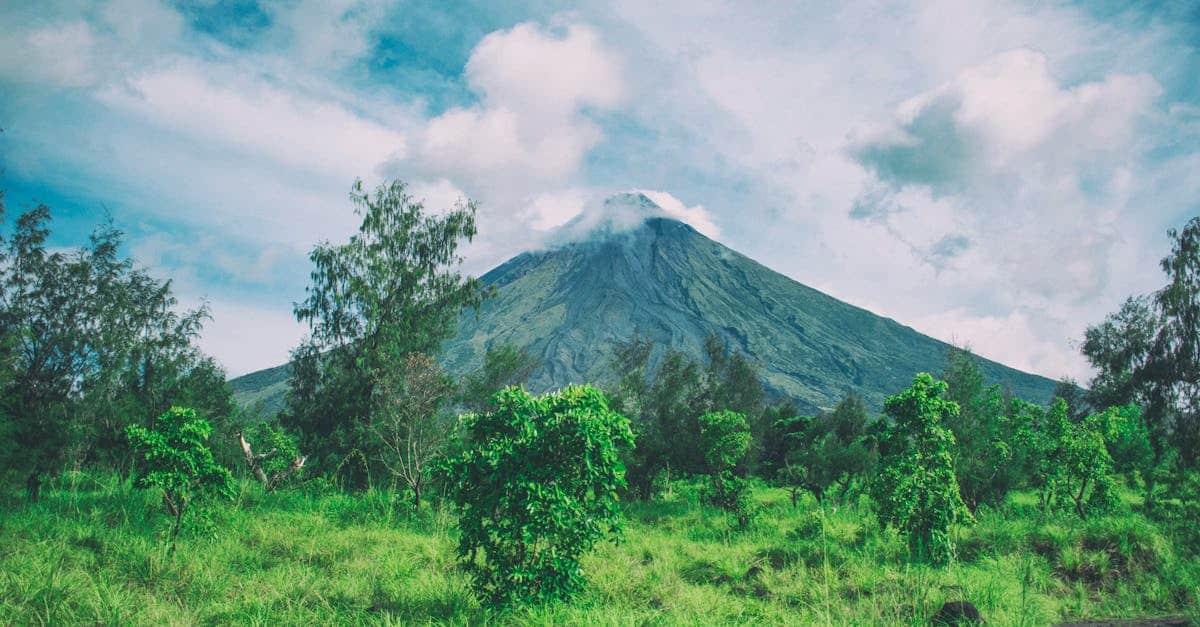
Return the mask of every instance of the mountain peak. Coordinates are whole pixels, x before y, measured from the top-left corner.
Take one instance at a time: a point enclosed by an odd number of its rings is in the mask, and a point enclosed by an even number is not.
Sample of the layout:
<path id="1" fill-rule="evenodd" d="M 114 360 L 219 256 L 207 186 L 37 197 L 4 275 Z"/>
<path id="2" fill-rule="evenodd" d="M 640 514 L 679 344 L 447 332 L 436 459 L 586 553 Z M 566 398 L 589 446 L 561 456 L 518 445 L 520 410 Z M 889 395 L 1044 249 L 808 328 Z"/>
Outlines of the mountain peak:
<path id="1" fill-rule="evenodd" d="M 637 229 L 649 221 L 658 219 L 681 223 L 711 238 L 717 235 L 718 230 L 702 206 L 688 207 L 668 193 L 642 190 L 631 190 L 610 195 L 601 202 L 592 204 L 556 231 L 548 240 L 552 247 L 590 241 L 605 241 Z"/>

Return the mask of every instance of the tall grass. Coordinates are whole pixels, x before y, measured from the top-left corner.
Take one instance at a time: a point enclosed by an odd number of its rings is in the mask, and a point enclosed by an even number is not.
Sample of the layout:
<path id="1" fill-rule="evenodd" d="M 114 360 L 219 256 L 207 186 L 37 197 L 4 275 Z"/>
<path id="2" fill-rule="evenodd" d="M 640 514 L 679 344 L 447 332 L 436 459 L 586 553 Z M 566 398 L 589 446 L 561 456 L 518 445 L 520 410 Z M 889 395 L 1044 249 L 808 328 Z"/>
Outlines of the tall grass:
<path id="1" fill-rule="evenodd" d="M 7 494 L 0 515 L 0 624 L 469 624 L 492 623 L 615 625 L 640 624 L 926 624 L 944 601 L 963 599 L 974 603 L 991 625 L 1044 625 L 1064 618 L 1122 617 L 1197 613 L 1200 579 L 1195 547 L 1179 546 L 1157 525 L 1128 508 L 1116 515 L 1082 522 L 1070 517 L 1045 517 L 1019 503 L 1001 510 L 979 512 L 977 525 L 958 531 L 958 560 L 940 569 L 909 563 L 901 537 L 880 528 L 863 502 L 835 508 L 808 501 L 793 509 L 785 492 L 759 486 L 753 493 L 760 513 L 744 531 L 724 513 L 700 504 L 694 486 L 681 482 L 662 500 L 627 505 L 629 521 L 620 542 L 603 545 L 584 562 L 590 588 L 574 600 L 499 614 L 478 605 L 454 559 L 455 523 L 453 512 L 435 504 L 416 513 L 389 489 L 351 495 L 325 490 L 292 490 L 264 495 L 255 483 L 241 483 L 235 501 L 213 508 L 208 521 L 189 525 L 172 560 L 163 551 L 167 523 L 155 498 L 109 475 L 66 474 L 34 505 Z"/>

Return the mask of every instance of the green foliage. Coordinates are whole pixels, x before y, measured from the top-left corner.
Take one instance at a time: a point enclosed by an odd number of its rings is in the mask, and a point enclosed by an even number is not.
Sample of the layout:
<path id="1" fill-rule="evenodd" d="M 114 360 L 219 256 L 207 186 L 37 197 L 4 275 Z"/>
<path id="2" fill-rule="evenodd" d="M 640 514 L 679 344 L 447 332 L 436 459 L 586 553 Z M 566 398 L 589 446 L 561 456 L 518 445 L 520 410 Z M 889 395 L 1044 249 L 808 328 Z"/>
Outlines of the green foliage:
<path id="1" fill-rule="evenodd" d="M 639 445 L 626 458 L 631 486 L 638 496 L 645 498 L 652 496 L 656 486 L 670 477 L 708 473 L 697 417 L 699 413 L 731 410 L 755 418 L 754 423 L 759 424 L 765 395 L 757 371 L 745 356 L 727 349 L 716 336 L 709 336 L 705 342 L 706 363 L 700 363 L 681 351 L 666 349 L 655 367 L 651 367 L 656 350 L 655 344 L 639 337 L 617 346 L 611 367 L 618 377 L 613 406 L 632 418 Z"/>
<path id="2" fill-rule="evenodd" d="M 700 443 L 707 470 L 711 474 L 730 472 L 743 460 L 749 449 L 751 436 L 748 423 L 744 415 L 727 410 L 703 414 L 698 420 L 700 431 Z"/>
<path id="3" fill-rule="evenodd" d="M 776 478 L 795 490 L 802 489 L 809 491 L 820 501 L 824 500 L 829 490 L 833 489 L 839 502 L 843 502 L 857 479 L 866 475 L 874 465 L 876 455 L 867 433 L 868 414 L 861 398 L 851 393 L 831 412 L 809 417 L 791 417 L 776 421 L 772 436 L 782 449 L 783 465 Z M 793 491 L 793 503 L 798 495 Z"/>
<path id="4" fill-rule="evenodd" d="M 1115 418 L 1108 412 L 1090 416 L 1080 423 L 1072 423 L 1069 419 L 1069 410 L 1065 401 L 1059 397 L 1052 404 L 1038 435 L 1041 462 L 1036 484 L 1040 489 L 1042 508 L 1059 508 L 1070 505 L 1079 517 L 1084 518 L 1093 513 L 1109 512 L 1117 503 L 1113 461 L 1106 444 L 1106 436 Z"/>
<path id="5" fill-rule="evenodd" d="M 275 477 L 297 481 L 301 479 L 303 468 L 292 470 L 296 459 L 302 457 L 297 438 L 283 430 L 278 424 L 270 422 L 258 422 L 244 430 L 243 435 L 252 446 L 254 451 L 265 451 L 259 463 L 261 469 L 268 478 Z M 267 487 L 274 488 L 275 484 Z"/>
<path id="6" fill-rule="evenodd" d="M 1009 398 L 999 385 L 987 386 L 978 359 L 967 350 L 952 348 L 948 355 L 947 366 L 942 378 L 947 384 L 946 398 L 958 405 L 959 411 L 946 419 L 945 424 L 954 434 L 958 453 L 954 456 L 954 469 L 964 501 L 972 511 L 985 504 L 994 506 L 1002 503 L 1009 492 L 1028 483 L 1027 469 L 1030 452 L 1021 436 L 1022 430 L 1028 428 L 1027 408 Z"/>
<path id="7" fill-rule="evenodd" d="M 218 496 L 232 496 L 233 486 L 230 471 L 216 463 L 207 444 L 212 430 L 208 422 L 196 416 L 192 409 L 173 407 L 157 418 L 151 430 L 136 424 L 127 426 L 126 431 L 130 443 L 137 455 L 134 470 L 137 485 L 142 488 L 161 490 L 163 507 L 173 517 L 169 553 L 174 553 L 177 538 L 185 517 L 194 504 Z"/>
<path id="8" fill-rule="evenodd" d="M 1142 412 L 1139 406 L 1133 403 L 1122 406 L 1110 407 L 1095 417 L 1096 425 L 1102 432 L 1107 450 L 1112 458 L 1113 470 L 1117 473 L 1126 475 L 1133 479 L 1145 480 L 1154 470 L 1154 456 L 1148 429 L 1142 417 Z"/>
<path id="9" fill-rule="evenodd" d="M 367 481 L 372 467 L 353 460 L 380 460 L 383 444 L 369 432 L 377 406 L 374 390 L 386 372 L 401 367 L 404 359 L 412 353 L 434 354 L 442 341 L 450 336 L 462 309 L 478 306 L 488 292 L 478 279 L 460 275 L 458 246 L 476 235 L 475 203 L 460 204 L 444 214 L 432 214 L 408 194 L 403 183 L 393 180 L 369 193 L 356 181 L 350 197 L 361 220 L 358 232 L 343 244 L 320 243 L 310 254 L 313 267 L 306 299 L 295 307 L 296 318 L 309 325 L 312 335 L 293 352 L 293 368 L 282 423 L 299 436 L 302 450 L 311 455 L 317 471 L 325 473 L 339 472 L 344 480 L 362 487 Z"/>
<path id="10" fill-rule="evenodd" d="M 1173 249 L 1160 263 L 1168 283 L 1149 297 L 1131 297 L 1101 324 L 1087 329 L 1082 351 L 1098 372 L 1091 384 L 1094 407 L 1106 407 L 1137 403 L 1142 407 L 1156 464 L 1161 465 L 1175 450 L 1183 467 L 1194 468 L 1200 459 L 1200 382 L 1194 374 L 1200 370 L 1200 218 L 1192 218 L 1181 231 L 1169 230 Z M 1147 488 L 1147 498 L 1152 501 L 1155 495 L 1152 477 Z"/>
<path id="11" fill-rule="evenodd" d="M 747 495 L 747 483 L 743 477 L 735 475 L 734 470 L 745 458 L 750 448 L 751 438 L 750 427 L 744 415 L 727 410 L 703 414 L 698 418 L 700 446 L 705 462 L 709 483 L 705 498 L 706 502 L 737 515 L 740 525 L 744 527 L 748 522 L 750 511 Z"/>
<path id="12" fill-rule="evenodd" d="M 535 603 L 571 596 L 585 585 L 579 559 L 607 534 L 617 532 L 622 518 L 616 491 L 624 487 L 624 473 L 617 447 L 634 443 L 628 419 L 610 410 L 603 392 L 589 386 L 575 386 L 536 398 L 519 388 L 507 388 L 494 396 L 495 411 L 464 417 L 469 448 L 449 464 L 453 499 L 461 508 L 458 554 L 470 572 L 479 598 L 498 607 L 518 603 Z"/>
<path id="13" fill-rule="evenodd" d="M 880 442 L 880 468 L 872 485 L 871 492 L 880 522 L 896 527 L 907 539 L 910 557 L 942 564 L 952 555 L 953 547 L 949 533 L 951 526 L 971 520 L 971 515 L 962 501 L 954 471 L 955 436 L 943 425 L 959 412 L 958 404 L 944 397 L 948 386 L 926 373 L 920 373 L 910 388 L 887 399 L 884 409 L 894 422 L 885 429 Z"/>
<path id="14" fill-rule="evenodd" d="M 65 250 L 49 246 L 51 213 L 47 207 L 39 206 L 19 216 L 7 237 L 0 237 L 0 341 L 6 373 L 0 393 L 10 418 L 7 466 L 26 475 L 30 496 L 35 498 L 44 475 L 53 475 L 66 465 L 98 464 L 111 468 L 126 468 L 130 459 L 123 430 L 128 423 L 146 425 L 173 404 L 186 403 L 217 420 L 232 413 L 232 400 L 222 371 L 193 344 L 208 314 L 205 308 L 179 312 L 169 282 L 159 281 L 119 253 L 124 235 L 109 222 L 96 226 L 86 247 Z"/>

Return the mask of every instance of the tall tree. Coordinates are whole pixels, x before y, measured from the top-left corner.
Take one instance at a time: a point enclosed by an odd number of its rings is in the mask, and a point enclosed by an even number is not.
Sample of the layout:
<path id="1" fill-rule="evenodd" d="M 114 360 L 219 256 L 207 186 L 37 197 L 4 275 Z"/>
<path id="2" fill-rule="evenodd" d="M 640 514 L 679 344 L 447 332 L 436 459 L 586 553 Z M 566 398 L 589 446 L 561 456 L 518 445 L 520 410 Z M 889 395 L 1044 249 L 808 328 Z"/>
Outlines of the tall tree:
<path id="1" fill-rule="evenodd" d="M 839 502 L 844 502 L 856 480 L 866 474 L 874 465 L 875 453 L 867 437 L 868 414 L 861 398 L 852 393 L 846 396 L 832 412 L 823 412 L 811 417 L 798 417 L 786 419 L 775 427 L 783 438 L 785 453 L 781 481 L 793 489 L 793 505 L 796 500 L 796 488 L 810 491 L 821 502 L 831 490 Z"/>
<path id="2" fill-rule="evenodd" d="M 119 252 L 124 235 L 109 222 L 99 225 L 84 248 L 62 250 L 48 246 L 51 216 L 48 207 L 39 206 L 18 216 L 10 235 L 0 241 L 0 330 L 10 367 L 3 391 L 13 445 L 6 467 L 26 473 L 30 495 L 36 497 L 42 474 L 55 472 L 67 461 L 77 464 L 98 463 L 127 468 L 131 457 L 122 431 L 128 423 L 150 425 L 154 417 L 177 402 L 187 402 L 210 414 L 225 414 L 233 407 L 223 372 L 193 345 L 207 312 L 205 308 L 180 312 L 169 281 L 158 281 Z"/>
<path id="3" fill-rule="evenodd" d="M 320 243 L 310 255 L 313 266 L 306 299 L 295 307 L 296 318 L 310 326 L 310 335 L 293 353 L 293 369 L 286 409 L 280 420 L 298 435 L 302 450 L 309 454 L 318 471 L 329 472 L 341 467 L 343 478 L 362 486 L 369 476 L 369 466 L 351 464 L 352 459 L 366 460 L 379 459 L 379 443 L 370 436 L 374 408 L 374 388 L 384 372 L 399 365 L 410 353 L 436 353 L 442 341 L 452 334 L 458 315 L 464 308 L 477 307 L 488 293 L 480 280 L 460 274 L 459 246 L 476 235 L 475 203 L 460 203 L 444 213 L 432 213 L 408 194 L 402 181 L 388 182 L 367 193 L 360 180 L 354 184 L 349 198 L 361 220 L 358 232 L 343 244 Z"/>
<path id="4" fill-rule="evenodd" d="M 1013 412 L 1017 407 L 999 385 L 987 385 L 977 358 L 966 349 L 953 348 L 949 351 L 946 369 L 942 376 L 947 385 L 946 398 L 956 403 L 960 411 L 947 418 L 945 425 L 954 433 L 957 448 L 954 458 L 954 468 L 964 501 L 973 512 L 982 504 L 995 505 L 1002 503 L 1008 493 L 1024 482 L 1022 459 L 1025 453 L 1017 433 L 1023 424 L 1024 414 Z"/>
<path id="5" fill-rule="evenodd" d="M 1173 241 L 1171 253 L 1161 261 L 1161 266 L 1168 279 L 1168 284 L 1155 295 L 1160 321 L 1146 369 L 1140 378 L 1149 383 L 1147 415 L 1167 425 L 1185 467 L 1194 468 L 1200 458 L 1200 216 L 1190 220 L 1182 231 L 1168 231 Z"/>
<path id="6" fill-rule="evenodd" d="M 954 434 L 943 425 L 959 412 L 957 404 L 945 397 L 947 385 L 926 373 L 917 374 L 911 387 L 885 400 L 885 410 L 894 422 L 886 428 L 880 443 L 880 469 L 872 485 L 872 495 L 881 521 L 896 528 L 907 538 L 910 554 L 917 559 L 941 563 L 949 558 L 954 548 L 948 531 L 953 524 L 970 520 L 971 516 L 961 498 L 953 460 L 955 445 Z"/>
<path id="7" fill-rule="evenodd" d="M 1168 283 L 1151 296 L 1130 298 L 1102 323 L 1087 330 L 1082 350 L 1098 373 L 1091 383 L 1093 407 L 1108 407 L 1135 402 L 1142 406 L 1157 464 L 1167 462 L 1176 450 L 1184 468 L 1195 468 L 1200 457 L 1200 218 L 1192 218 L 1181 231 L 1169 230 L 1173 248 L 1160 264 Z M 1152 498 L 1153 485 L 1147 487 Z"/>

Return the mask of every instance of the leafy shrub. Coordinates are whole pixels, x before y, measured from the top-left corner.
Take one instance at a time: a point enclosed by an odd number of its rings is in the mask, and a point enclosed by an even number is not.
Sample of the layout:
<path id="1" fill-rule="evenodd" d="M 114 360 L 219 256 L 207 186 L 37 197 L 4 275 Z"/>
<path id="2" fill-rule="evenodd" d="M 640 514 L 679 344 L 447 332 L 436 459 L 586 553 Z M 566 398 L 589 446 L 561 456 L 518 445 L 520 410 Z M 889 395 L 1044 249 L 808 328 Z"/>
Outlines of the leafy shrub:
<path id="1" fill-rule="evenodd" d="M 750 506 L 747 496 L 747 483 L 745 479 L 734 474 L 735 467 L 746 457 L 751 441 L 750 427 L 744 415 L 727 410 L 705 414 L 698 419 L 701 448 L 710 480 L 709 488 L 704 495 L 706 502 L 737 515 L 740 526 L 745 527 L 749 522 Z"/>
<path id="2" fill-rule="evenodd" d="M 207 444 L 211 433 L 209 422 L 197 417 L 192 409 L 173 407 L 157 418 L 151 430 L 138 425 L 126 426 L 126 433 L 132 447 L 138 454 L 134 471 L 138 487 L 161 489 L 164 508 L 173 518 L 171 529 L 169 555 L 174 553 L 178 535 L 186 515 L 193 504 L 217 496 L 232 496 L 233 482 L 229 471 L 214 461 L 212 452 Z"/>
<path id="3" fill-rule="evenodd" d="M 448 463 L 453 499 L 461 509 L 458 555 L 468 569 L 480 599 L 500 607 L 518 602 L 538 602 L 566 597 L 580 590 L 584 584 L 579 559 L 607 534 L 617 532 L 622 518 L 616 492 L 625 485 L 618 447 L 634 440 L 628 419 L 610 410 L 602 392 L 590 386 L 575 386 L 536 398 L 519 388 L 508 388 L 494 396 L 495 412 L 464 417 L 469 444 L 461 456 Z"/>
<path id="4" fill-rule="evenodd" d="M 1063 399 L 1057 397 L 1045 417 L 1044 422 L 1036 436 L 1041 455 L 1041 463 L 1034 482 L 1041 489 L 1041 500 L 1044 508 L 1060 508 L 1070 505 L 1079 517 L 1085 518 L 1090 514 L 1111 511 L 1117 504 L 1117 492 L 1112 459 L 1106 443 L 1106 435 L 1109 431 L 1110 412 L 1089 416 L 1079 423 L 1072 423 L 1068 416 L 1068 407 Z"/>
<path id="5" fill-rule="evenodd" d="M 953 466 L 954 436 L 942 423 L 957 414 L 959 405 L 944 398 L 947 386 L 926 373 L 920 373 L 908 390 L 886 399 L 885 410 L 895 421 L 886 427 L 880 442 L 881 463 L 871 491 L 880 521 L 898 529 L 907 539 L 910 555 L 915 559 L 941 563 L 949 559 L 953 548 L 948 531 L 953 524 L 970 520 L 971 516 L 961 498 Z"/>

